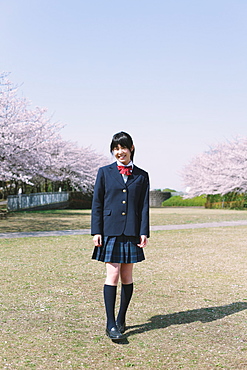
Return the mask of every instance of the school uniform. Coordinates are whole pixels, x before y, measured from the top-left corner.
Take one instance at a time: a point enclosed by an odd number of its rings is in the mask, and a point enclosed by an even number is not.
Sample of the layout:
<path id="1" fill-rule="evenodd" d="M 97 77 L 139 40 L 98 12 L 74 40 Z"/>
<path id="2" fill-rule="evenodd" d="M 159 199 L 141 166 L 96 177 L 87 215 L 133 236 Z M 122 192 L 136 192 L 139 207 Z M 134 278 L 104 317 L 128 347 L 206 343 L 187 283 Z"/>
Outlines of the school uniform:
<path id="1" fill-rule="evenodd" d="M 147 172 L 133 165 L 131 176 L 121 175 L 117 167 L 118 163 L 115 162 L 111 164 L 100 168 L 98 172 L 95 184 L 92 207 L 91 232 L 92 235 L 101 234 L 103 239 L 103 245 L 100 247 L 95 247 L 93 253 L 92 258 L 103 262 L 124 263 L 134 263 L 139 262 L 145 259 L 143 249 L 137 246 L 140 242 L 140 235 L 145 235 L 149 238 L 149 177 Z"/>

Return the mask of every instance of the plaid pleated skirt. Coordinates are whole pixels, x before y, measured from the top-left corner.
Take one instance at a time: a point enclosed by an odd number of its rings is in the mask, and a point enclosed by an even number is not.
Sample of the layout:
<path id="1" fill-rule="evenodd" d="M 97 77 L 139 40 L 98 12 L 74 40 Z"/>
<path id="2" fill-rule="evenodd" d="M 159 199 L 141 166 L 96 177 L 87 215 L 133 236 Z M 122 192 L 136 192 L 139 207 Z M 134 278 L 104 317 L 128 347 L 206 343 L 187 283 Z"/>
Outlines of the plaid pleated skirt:
<path id="1" fill-rule="evenodd" d="M 136 263 L 145 260 L 143 249 L 137 246 L 140 242 L 139 237 L 120 235 L 122 236 L 116 236 L 112 237 L 110 236 L 105 236 L 103 241 L 103 245 L 100 247 L 95 247 L 93 252 L 92 259 L 94 259 L 102 262 L 123 263 Z"/>

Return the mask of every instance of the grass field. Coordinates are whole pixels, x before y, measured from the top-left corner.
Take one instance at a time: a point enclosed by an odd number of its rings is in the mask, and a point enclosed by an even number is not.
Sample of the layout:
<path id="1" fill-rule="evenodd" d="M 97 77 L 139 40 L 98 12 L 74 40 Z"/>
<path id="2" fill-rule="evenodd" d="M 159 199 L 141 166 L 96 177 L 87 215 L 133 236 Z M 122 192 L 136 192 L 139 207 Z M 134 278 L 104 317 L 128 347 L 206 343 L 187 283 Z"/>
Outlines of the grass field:
<path id="1" fill-rule="evenodd" d="M 91 210 L 51 210 L 49 211 L 17 212 L 9 213 L 7 219 L 0 219 L 0 232 L 18 232 L 62 230 L 70 230 L 90 228 L 90 224 Z M 151 225 L 187 224 L 192 223 L 214 222 L 240 220 L 247 220 L 247 211 L 231 210 L 221 210 L 198 208 L 172 208 L 153 208 L 150 210 L 151 218 Z"/>
<path id="2" fill-rule="evenodd" d="M 105 317 L 102 292 L 105 274 L 104 264 L 91 260 L 92 240 L 89 235 L 14 239 L 0 239 L 1 288 L 0 292 L 1 316 L 0 369 L 124 369 L 129 367 L 136 369 L 247 369 L 247 227 L 221 227 L 212 228 L 153 232 L 145 251 L 146 261 L 135 265 L 135 289 L 128 313 L 126 340 L 119 344 L 112 342 L 105 335 Z M 246 219 L 247 211 L 225 211 L 198 209 L 152 209 L 152 224 L 183 223 Z M 24 222 L 20 213 L 16 218 L 16 225 Z M 71 211 L 72 215 L 67 215 L 72 224 L 73 214 L 78 212 Z M 58 218 L 52 225 L 61 224 Z M 83 219 L 84 215 L 80 213 L 79 217 Z M 6 221 L 0 219 L 0 225 Z M 89 212 L 83 211 L 87 217 Z"/>

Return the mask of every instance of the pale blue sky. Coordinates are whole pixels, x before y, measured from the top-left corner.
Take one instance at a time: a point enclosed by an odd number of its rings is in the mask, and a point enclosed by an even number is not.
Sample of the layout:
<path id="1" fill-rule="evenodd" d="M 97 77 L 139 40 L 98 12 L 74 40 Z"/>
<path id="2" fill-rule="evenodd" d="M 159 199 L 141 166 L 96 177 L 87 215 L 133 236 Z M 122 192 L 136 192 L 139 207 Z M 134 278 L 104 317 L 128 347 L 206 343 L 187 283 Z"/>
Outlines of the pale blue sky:
<path id="1" fill-rule="evenodd" d="M 183 165 L 215 143 L 239 136 L 246 136 L 247 120 L 247 0 L 123 0 L 67 0 L 0 0 L 1 10 L 1 38 L 0 71 L 11 72 L 10 79 L 16 84 L 22 84 L 20 91 L 37 106 L 47 107 L 54 121 L 60 121 L 66 125 L 62 132 L 63 138 L 79 142 L 83 146 L 91 146 L 109 157 L 109 145 L 113 134 L 122 130 L 129 132 L 133 137 L 136 148 L 135 164 L 149 171 L 152 189 L 169 187 L 184 191 L 180 175 Z"/>

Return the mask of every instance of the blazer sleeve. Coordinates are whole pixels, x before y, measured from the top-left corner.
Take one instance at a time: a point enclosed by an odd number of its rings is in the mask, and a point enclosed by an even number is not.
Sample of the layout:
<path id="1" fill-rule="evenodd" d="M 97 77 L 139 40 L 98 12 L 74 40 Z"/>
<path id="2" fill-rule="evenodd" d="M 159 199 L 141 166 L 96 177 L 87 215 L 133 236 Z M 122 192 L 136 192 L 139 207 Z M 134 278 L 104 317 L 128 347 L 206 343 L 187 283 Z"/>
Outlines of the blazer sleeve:
<path id="1" fill-rule="evenodd" d="M 92 204 L 91 221 L 91 235 L 99 234 L 103 235 L 103 215 L 104 201 L 105 185 L 103 169 L 101 168 L 100 168 L 97 175 L 94 188 L 94 192 Z"/>
<path id="2" fill-rule="evenodd" d="M 141 218 L 140 231 L 140 235 L 147 235 L 148 238 L 150 235 L 149 216 L 149 186 L 150 188 L 149 181 L 149 177 L 147 173 L 146 174 L 145 180 L 144 184 L 141 198 L 141 202 L 142 206 L 141 207 Z"/>

